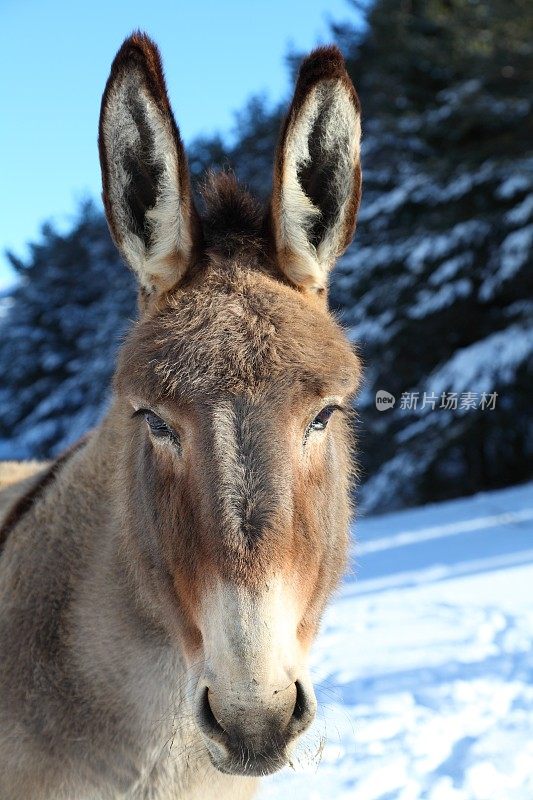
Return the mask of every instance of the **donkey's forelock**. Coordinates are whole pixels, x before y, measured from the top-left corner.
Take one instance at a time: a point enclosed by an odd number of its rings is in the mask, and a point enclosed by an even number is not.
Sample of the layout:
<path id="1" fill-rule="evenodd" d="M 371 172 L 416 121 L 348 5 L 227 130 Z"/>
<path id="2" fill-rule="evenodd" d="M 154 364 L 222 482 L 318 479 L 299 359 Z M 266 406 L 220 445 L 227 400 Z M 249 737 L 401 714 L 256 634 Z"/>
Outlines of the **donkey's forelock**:
<path id="1" fill-rule="evenodd" d="M 133 329 L 122 352 L 116 385 L 123 390 L 156 403 L 167 398 L 181 401 L 208 400 L 220 395 L 253 396 L 275 385 L 278 391 L 298 385 L 307 396 L 350 394 L 359 382 L 360 364 L 340 328 L 319 302 L 310 302 L 308 296 L 295 290 L 277 266 L 270 238 L 268 212 L 230 172 L 209 172 L 200 190 L 203 206 L 200 218 L 203 232 L 202 247 L 197 261 L 185 280 L 158 298 Z"/>
<path id="2" fill-rule="evenodd" d="M 250 396 L 269 390 L 300 387 L 307 396 L 342 395 L 351 394 L 360 379 L 360 362 L 335 321 L 318 307 L 314 307 L 290 288 L 249 266 L 250 249 L 245 248 L 245 263 L 212 258 L 187 286 L 167 295 L 154 314 L 144 316 L 131 332 L 121 353 L 116 379 L 118 390 L 156 403 L 167 398 L 183 401 L 209 400 L 220 394 Z"/>

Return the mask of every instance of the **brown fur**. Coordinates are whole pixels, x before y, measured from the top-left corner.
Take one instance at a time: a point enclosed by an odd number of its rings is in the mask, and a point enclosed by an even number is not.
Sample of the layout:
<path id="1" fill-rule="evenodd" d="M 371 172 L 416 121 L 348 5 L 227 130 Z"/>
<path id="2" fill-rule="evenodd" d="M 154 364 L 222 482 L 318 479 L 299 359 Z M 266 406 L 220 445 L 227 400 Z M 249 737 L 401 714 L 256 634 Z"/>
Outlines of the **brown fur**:
<path id="1" fill-rule="evenodd" d="M 347 551 L 350 508 L 350 425 L 346 414 L 336 411 L 323 433 L 308 426 L 328 402 L 348 405 L 360 381 L 360 362 L 321 299 L 291 285 L 282 272 L 269 217 L 230 175 L 210 176 L 204 192 L 205 207 L 185 274 L 178 265 L 173 289 L 144 292 L 141 315 L 122 348 L 115 377 L 113 405 L 87 441 L 45 471 L 27 479 L 10 497 L 0 567 L 0 795 L 3 800 L 205 799 L 250 798 L 256 787 L 255 775 L 283 766 L 286 743 L 304 729 L 312 714 L 299 721 L 303 690 L 297 673 L 288 692 L 246 689 L 249 705 L 220 732 L 231 754 L 232 738 L 240 736 L 241 754 L 224 764 L 234 775 L 220 773 L 195 702 L 213 655 L 208 652 L 206 609 L 217 587 L 228 586 L 254 602 L 278 578 L 295 605 L 295 648 L 307 654 L 326 602 L 341 575 Z M 122 70 L 141 65 L 146 87 L 169 116 L 158 52 L 147 38 L 136 34 L 119 50 L 103 100 Z M 305 93 L 305 84 L 341 68 L 336 52 L 325 49 L 311 58 L 298 91 Z M 231 678 L 220 676 L 206 688 L 208 705 L 219 715 L 229 714 L 223 691 Z M 138 411 L 144 408 L 156 413 L 173 430 L 172 438 L 157 439 Z M 113 209 L 105 202 L 115 241 L 121 240 Z M 262 667 L 242 653 L 243 666 L 260 676 Z M 110 179 L 104 170 L 104 199 Z"/>
<path id="2" fill-rule="evenodd" d="M 229 172 L 216 173 L 209 172 L 201 188 L 201 195 L 205 206 L 202 218 L 202 226 L 205 246 L 208 251 L 227 258 L 235 256 L 253 257 L 264 256 L 268 242 L 264 230 L 264 213 L 260 203 L 242 186 L 238 182 L 235 176 Z"/>

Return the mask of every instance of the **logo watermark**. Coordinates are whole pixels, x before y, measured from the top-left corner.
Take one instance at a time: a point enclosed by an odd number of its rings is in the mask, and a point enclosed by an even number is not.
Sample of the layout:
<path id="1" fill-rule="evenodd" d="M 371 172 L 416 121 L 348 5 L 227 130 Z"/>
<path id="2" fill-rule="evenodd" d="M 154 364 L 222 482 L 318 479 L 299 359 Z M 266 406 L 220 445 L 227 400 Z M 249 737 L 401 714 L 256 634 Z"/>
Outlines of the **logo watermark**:
<path id="1" fill-rule="evenodd" d="M 496 408 L 498 393 L 476 392 L 469 391 L 460 393 L 456 392 L 443 392 L 439 395 L 433 392 L 428 393 L 424 392 L 414 391 L 412 392 L 403 392 L 400 397 L 398 409 L 411 411 L 420 410 L 452 410 L 467 411 L 471 410 L 492 411 Z M 396 402 L 396 397 L 388 391 L 381 389 L 376 392 L 375 400 L 376 410 L 383 411 L 392 409 Z"/>
<path id="2" fill-rule="evenodd" d="M 392 408 L 395 405 L 396 399 L 392 394 L 384 390 L 377 390 L 375 400 L 376 408 L 380 411 L 385 411 Z"/>

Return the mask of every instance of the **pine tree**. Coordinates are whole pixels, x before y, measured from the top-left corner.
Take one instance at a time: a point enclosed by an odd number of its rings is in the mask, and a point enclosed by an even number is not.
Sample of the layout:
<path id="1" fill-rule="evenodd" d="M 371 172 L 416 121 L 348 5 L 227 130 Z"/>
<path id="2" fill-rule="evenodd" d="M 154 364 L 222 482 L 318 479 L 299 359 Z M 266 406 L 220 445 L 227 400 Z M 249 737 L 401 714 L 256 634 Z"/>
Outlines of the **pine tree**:
<path id="1" fill-rule="evenodd" d="M 532 444 L 527 428 L 532 381 L 528 367 L 533 349 L 531 290 L 531 266 L 533 250 L 533 173 L 530 82 L 532 65 L 531 16 L 522 0 L 400 2 L 379 0 L 371 8 L 363 37 L 355 30 L 337 30 L 367 113 L 364 158 L 364 198 L 356 241 L 332 278 L 332 299 L 361 348 L 367 364 L 367 382 L 359 404 L 365 485 L 362 494 L 368 508 L 382 510 L 515 482 L 527 477 Z M 425 396 L 458 394 L 458 409 L 419 407 Z M 377 412 L 374 393 L 383 388 L 398 398 L 394 410 Z M 402 393 L 419 393 L 418 409 L 400 409 Z M 496 410 L 479 409 L 482 394 L 498 393 Z M 478 408 L 461 408 L 461 394 L 477 393 Z"/>
<path id="2" fill-rule="evenodd" d="M 118 344 L 129 320 L 135 316 L 135 293 L 129 272 L 121 262 L 111 241 L 102 215 L 90 204 L 84 204 L 71 232 L 61 236 L 47 224 L 42 230 L 42 243 L 31 245 L 31 255 L 26 264 L 11 255 L 11 261 L 21 279 L 0 319 L 0 458 L 48 457 L 56 454 L 96 424 L 106 403 Z"/>

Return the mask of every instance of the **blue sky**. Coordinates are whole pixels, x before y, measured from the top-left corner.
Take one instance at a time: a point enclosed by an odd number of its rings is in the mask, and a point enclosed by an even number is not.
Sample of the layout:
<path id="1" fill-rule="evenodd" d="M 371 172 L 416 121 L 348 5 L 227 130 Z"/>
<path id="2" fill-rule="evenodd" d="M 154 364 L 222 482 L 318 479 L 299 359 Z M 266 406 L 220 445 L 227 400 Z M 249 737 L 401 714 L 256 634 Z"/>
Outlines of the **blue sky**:
<path id="1" fill-rule="evenodd" d="M 186 143 L 201 133 L 232 131 L 233 115 L 252 93 L 263 92 L 273 102 L 289 93 L 289 79 L 284 59 L 291 46 L 302 51 L 329 40 L 328 19 L 353 19 L 353 12 L 347 0 L 155 0 L 149 3 L 138 0 L 69 0 L 0 0 L 0 28 L 2 32 L 2 80 L 0 86 L 2 121 L 0 128 L 1 180 L 5 200 L 0 221 L 0 286 L 11 280 L 3 250 L 10 248 L 23 257 L 26 253 L 25 242 L 37 239 L 42 221 L 52 219 L 61 228 L 68 226 L 80 199 L 88 195 L 100 197 L 100 179 L 96 140 L 100 98 L 114 54 L 127 34 L 138 27 L 147 31 L 161 47 L 174 112 Z"/>

